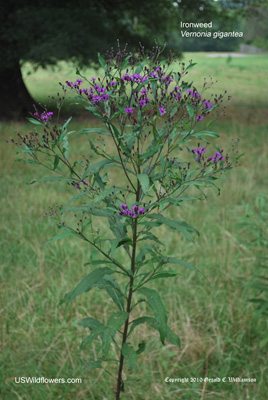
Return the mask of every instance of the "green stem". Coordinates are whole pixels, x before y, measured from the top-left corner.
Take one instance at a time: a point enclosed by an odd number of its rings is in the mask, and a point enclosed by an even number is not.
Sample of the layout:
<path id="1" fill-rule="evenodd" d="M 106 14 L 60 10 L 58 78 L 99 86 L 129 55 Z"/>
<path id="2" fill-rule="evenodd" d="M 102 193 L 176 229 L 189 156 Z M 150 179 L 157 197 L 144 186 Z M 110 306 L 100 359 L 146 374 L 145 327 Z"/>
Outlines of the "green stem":
<path id="1" fill-rule="evenodd" d="M 137 219 L 134 220 L 133 235 L 133 247 L 131 259 L 131 271 L 132 273 L 130 277 L 129 284 L 129 290 L 127 298 L 127 303 L 126 310 L 130 315 L 131 308 L 131 304 L 133 292 L 134 280 L 136 265 L 136 257 L 137 239 L 138 235 L 137 232 Z M 120 400 L 120 395 L 123 390 L 124 392 L 124 383 L 122 377 L 123 368 L 124 362 L 123 347 L 126 342 L 128 333 L 129 321 L 129 314 L 127 320 L 125 321 L 122 340 L 121 348 L 119 365 L 117 381 L 116 400 Z M 136 201 L 139 202 L 141 193 L 141 187 L 139 181 L 137 181 Z"/>

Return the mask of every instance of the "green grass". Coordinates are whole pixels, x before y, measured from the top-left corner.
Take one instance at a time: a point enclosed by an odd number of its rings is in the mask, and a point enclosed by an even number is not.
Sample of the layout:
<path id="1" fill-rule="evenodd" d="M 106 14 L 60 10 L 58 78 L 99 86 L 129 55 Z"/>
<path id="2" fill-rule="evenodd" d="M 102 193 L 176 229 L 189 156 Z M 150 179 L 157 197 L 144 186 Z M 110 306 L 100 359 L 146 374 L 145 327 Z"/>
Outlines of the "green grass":
<path id="1" fill-rule="evenodd" d="M 215 190 L 209 190 L 207 200 L 197 203 L 188 203 L 173 216 L 187 221 L 202 233 L 195 244 L 189 244 L 179 235 L 161 228 L 160 235 L 166 241 L 169 254 L 185 257 L 197 266 L 207 276 L 180 268 L 180 275 L 174 280 L 155 281 L 153 285 L 162 295 L 169 314 L 169 324 L 181 339 L 181 349 L 169 344 L 162 348 L 157 333 L 144 326 L 136 331 L 135 342 L 145 339 L 147 343 L 146 351 L 141 355 L 139 369 L 129 373 L 124 399 L 143 400 L 194 399 L 211 400 L 265 400 L 267 396 L 267 354 L 259 345 L 267 335 L 267 326 L 249 300 L 252 294 L 246 284 L 253 272 L 253 255 L 235 238 L 238 231 L 233 217 L 244 203 L 253 204 L 258 193 L 267 191 L 267 130 L 264 76 L 268 61 L 267 56 L 232 60 L 228 65 L 224 59 L 208 59 L 201 53 L 185 55 L 199 63 L 199 68 L 192 72 L 193 78 L 201 81 L 203 76 L 212 73 L 219 82 L 219 87 L 234 91 L 234 99 L 226 118 L 215 123 L 215 130 L 220 133 L 222 143 L 230 143 L 232 138 L 240 137 L 240 150 L 246 153 L 241 166 L 221 178 L 220 185 L 222 189 L 220 197 Z M 113 400 L 114 379 L 102 370 L 89 371 L 81 368 L 81 359 L 97 351 L 97 345 L 81 354 L 79 347 L 86 332 L 76 324 L 87 315 L 106 321 L 113 306 L 105 300 L 103 292 L 93 291 L 76 299 L 68 308 L 58 305 L 60 299 L 89 272 L 89 267 L 84 265 L 89 259 L 90 249 L 81 242 L 69 238 L 44 247 L 45 242 L 56 233 L 55 221 L 42 215 L 51 204 L 63 202 L 73 194 L 73 189 L 66 185 L 38 184 L 31 186 L 25 184 L 44 174 L 28 164 L 15 162 L 14 148 L 4 143 L 15 129 L 27 130 L 27 125 L 9 122 L 1 125 L 1 218 L 1 318 L 2 322 L 1 383 L 2 399 L 7 400 L 69 400 Z M 38 99 L 42 100 L 46 87 L 49 92 L 60 78 L 60 73 L 40 71 L 27 78 L 27 84 Z M 174 378 L 222 377 L 226 376 L 257 378 L 257 383 L 164 383 L 167 376 Z M 83 382 L 79 384 L 16 384 L 12 378 L 20 376 L 82 378 Z M 84 117 L 73 122 L 73 129 L 93 124 Z M 87 151 L 82 140 L 74 144 L 75 153 L 82 155 Z M 143 316 L 146 310 L 141 303 L 140 311 Z M 65 64 L 64 74 L 71 68 Z"/>

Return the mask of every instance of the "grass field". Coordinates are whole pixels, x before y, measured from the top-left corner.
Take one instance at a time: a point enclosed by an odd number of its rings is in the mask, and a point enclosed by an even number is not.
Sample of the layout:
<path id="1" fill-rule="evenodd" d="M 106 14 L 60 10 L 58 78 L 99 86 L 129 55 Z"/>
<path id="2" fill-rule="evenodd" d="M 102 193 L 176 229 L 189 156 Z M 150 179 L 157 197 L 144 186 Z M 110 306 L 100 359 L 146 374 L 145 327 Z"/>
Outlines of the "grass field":
<path id="1" fill-rule="evenodd" d="M 237 59 L 207 58 L 205 53 L 185 53 L 185 61 L 191 58 L 198 64 L 191 74 L 193 81 L 200 82 L 211 74 L 218 82 L 216 91 L 227 89 L 232 98 L 228 106 L 226 117 L 215 124 L 214 129 L 221 134 L 221 141 L 229 145 L 232 138 L 240 137 L 240 151 L 246 153 L 239 167 L 230 172 L 230 176 L 223 176 L 220 183 L 222 189 L 220 197 L 214 190 L 207 191 L 208 200 L 185 205 L 175 217 L 182 218 L 202 232 L 195 244 L 189 244 L 179 235 L 161 230 L 160 235 L 165 237 L 169 253 L 185 257 L 199 268 L 206 276 L 181 268 L 179 276 L 174 280 L 154 281 L 153 287 L 161 291 L 169 316 L 169 325 L 181 338 L 181 348 L 168 344 L 162 348 L 157 333 L 142 325 L 136 338 L 148 341 L 146 351 L 141 355 L 138 371 L 128 372 L 124 400 L 166 400 L 170 399 L 191 400 L 267 400 L 267 349 L 260 346 L 267 335 L 267 323 L 250 302 L 251 290 L 247 286 L 247 282 L 254 272 L 254 260 L 252 252 L 239 243 L 237 236 L 240 232 L 233 217 L 241 213 L 243 204 L 253 204 L 259 192 L 267 192 L 268 144 L 267 140 L 268 126 L 267 118 L 268 89 L 267 85 L 268 55 L 260 55 Z M 90 249 L 80 242 L 69 238 L 44 247 L 45 242 L 56 233 L 55 221 L 43 216 L 43 211 L 56 202 L 60 203 L 72 195 L 73 189 L 64 185 L 38 184 L 29 187 L 26 183 L 43 174 L 30 165 L 16 162 L 15 148 L 4 143 L 16 129 L 27 130 L 27 124 L 12 122 L 0 124 L 1 144 L 1 279 L 1 330 L 2 340 L 1 363 L 1 400 L 74 400 L 113 400 L 115 379 L 103 370 L 88 371 L 81 368 L 81 359 L 91 354 L 89 349 L 82 355 L 79 346 L 86 332 L 76 324 L 86 316 L 98 317 L 106 321 L 112 306 L 102 298 L 102 293 L 93 291 L 76 299 L 68 308 L 58 305 L 60 299 L 88 273 L 89 267 L 83 265 L 88 261 Z M 62 71 L 38 71 L 33 75 L 27 75 L 27 65 L 24 71 L 26 84 L 37 101 L 44 101 L 46 95 L 56 93 L 56 82 L 75 79 L 71 66 L 64 64 Z M 165 383 L 165 377 L 178 378 L 215 378 L 231 377 L 256 378 L 256 383 L 203 382 Z M 13 378 L 22 376 L 56 378 L 81 378 L 83 383 L 57 384 L 16 384 Z M 73 129 L 92 125 L 94 121 L 82 115 L 73 121 Z M 84 141 L 74 143 L 75 153 L 85 154 Z"/>

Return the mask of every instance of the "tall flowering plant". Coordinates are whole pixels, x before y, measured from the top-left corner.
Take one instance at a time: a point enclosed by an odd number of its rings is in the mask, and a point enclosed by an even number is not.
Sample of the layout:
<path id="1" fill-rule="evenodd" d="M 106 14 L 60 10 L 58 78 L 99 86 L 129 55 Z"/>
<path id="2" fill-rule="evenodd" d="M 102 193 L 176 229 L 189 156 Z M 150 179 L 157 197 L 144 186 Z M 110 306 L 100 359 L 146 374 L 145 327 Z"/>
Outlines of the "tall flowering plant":
<path id="1" fill-rule="evenodd" d="M 35 182 L 62 181 L 70 185 L 71 198 L 56 210 L 52 211 L 59 220 L 60 233 L 48 242 L 72 235 L 85 242 L 99 253 L 99 259 L 93 257 L 89 263 L 90 272 L 73 290 L 66 294 L 60 303 L 68 303 L 78 296 L 93 289 L 105 290 L 114 303 L 115 312 L 111 314 L 106 324 L 92 317 L 83 319 L 79 324 L 91 331 L 82 344 L 83 349 L 99 338 L 102 344 L 96 359 L 89 359 L 85 365 L 89 368 L 102 368 L 107 361 L 117 364 L 116 400 L 124 390 L 123 371 L 124 367 L 134 368 L 139 354 L 145 350 L 145 341 L 134 346 L 129 337 L 138 330 L 138 326 L 145 323 L 158 332 L 162 344 L 168 341 L 176 345 L 180 344 L 179 337 L 168 327 L 166 310 L 158 292 L 150 287 L 151 281 L 158 279 L 169 279 L 178 275 L 177 268 L 170 270 L 170 265 L 180 265 L 187 268 L 196 269 L 192 264 L 176 255 L 170 256 L 165 253 L 165 246 L 158 238 L 158 229 L 162 224 L 193 242 L 198 231 L 184 221 L 169 218 L 165 210 L 180 206 L 186 201 L 195 199 L 191 192 L 191 197 L 185 197 L 186 191 L 214 185 L 219 175 L 235 166 L 240 156 L 233 147 L 230 156 L 217 146 L 212 150 L 208 139 L 214 139 L 219 136 L 206 128 L 220 115 L 217 111 L 223 101 L 224 95 L 205 98 L 206 80 L 201 91 L 184 79 L 194 64 L 190 62 L 187 67 L 182 62 L 179 72 L 176 58 L 169 54 L 165 62 L 160 59 L 161 49 L 157 48 L 146 54 L 142 47 L 136 55 L 120 49 L 109 51 L 104 58 L 99 55 L 99 62 L 104 71 L 102 77 L 88 79 L 82 76 L 74 82 L 67 81 L 61 84 L 64 94 L 57 98 L 59 110 L 68 92 L 72 93 L 74 100 L 100 121 L 101 125 L 94 128 L 84 128 L 77 132 L 69 131 L 70 119 L 62 125 L 53 122 L 53 113 L 46 110 L 40 112 L 36 109 L 29 120 L 37 127 L 26 135 L 18 134 L 18 140 L 11 139 L 29 156 L 24 161 L 39 165 L 53 172 L 55 176 L 41 179 Z M 88 142 L 88 154 L 94 154 L 97 159 L 92 163 L 86 155 L 83 161 L 72 159 L 69 149 L 69 135 L 83 135 Z M 138 309 L 140 302 L 146 302 L 152 315 L 133 318 L 133 309 Z M 74 212 L 79 224 L 73 225 L 67 217 Z M 107 141 L 99 141 L 102 135 Z M 97 224 L 102 219 L 105 224 Z"/>

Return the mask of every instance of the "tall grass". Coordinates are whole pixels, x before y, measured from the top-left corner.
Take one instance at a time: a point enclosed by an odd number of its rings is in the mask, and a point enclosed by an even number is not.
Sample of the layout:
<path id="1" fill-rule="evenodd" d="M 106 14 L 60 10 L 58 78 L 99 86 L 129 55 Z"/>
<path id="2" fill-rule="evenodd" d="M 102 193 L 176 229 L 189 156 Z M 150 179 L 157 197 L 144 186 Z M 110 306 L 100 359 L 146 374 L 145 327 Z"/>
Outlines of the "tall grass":
<path id="1" fill-rule="evenodd" d="M 175 217 L 182 218 L 202 232 L 195 244 L 189 244 L 178 234 L 172 234 L 161 227 L 161 234 L 167 244 L 168 252 L 185 258 L 195 264 L 204 275 L 181 268 L 179 277 L 171 283 L 166 280 L 154 282 L 154 287 L 163 293 L 171 327 L 181 338 L 181 349 L 169 344 L 162 348 L 157 334 L 144 326 L 136 332 L 136 338 L 148 342 L 138 370 L 130 372 L 125 389 L 125 399 L 141 400 L 194 399 L 263 400 L 267 399 L 267 359 L 264 349 L 260 349 L 259 344 L 267 335 L 267 327 L 250 302 L 250 290 L 246 284 L 247 277 L 252 275 L 253 261 L 252 255 L 236 238 L 237 229 L 233 217 L 239 205 L 246 203 L 253 204 L 258 192 L 267 192 L 267 123 L 264 117 L 265 102 L 262 71 L 257 65 L 267 65 L 267 58 L 256 57 L 247 59 L 232 60 L 229 66 L 224 60 L 206 59 L 204 54 L 188 55 L 200 59 L 200 79 L 211 71 L 220 77 L 222 86 L 227 86 L 238 93 L 226 119 L 218 122 L 215 127 L 225 143 L 236 137 L 240 138 L 240 149 L 246 153 L 241 166 L 231 172 L 227 180 L 224 175 L 219 183 L 222 188 L 220 197 L 215 189 L 207 192 L 207 200 L 186 204 Z M 30 186 L 26 184 L 42 174 L 26 163 L 15 163 L 14 148 L 4 142 L 15 129 L 26 130 L 27 125 L 12 123 L 0 125 L 1 143 L 0 163 L 1 171 L 1 295 L 2 342 L 1 363 L 1 399 L 43 400 L 70 399 L 96 400 L 113 399 L 114 378 L 102 370 L 89 371 L 81 368 L 81 359 L 91 357 L 98 348 L 98 344 L 81 354 L 79 346 L 87 332 L 76 324 L 87 315 L 107 320 L 112 305 L 104 301 L 101 294 L 93 291 L 78 298 L 67 308 L 58 305 L 59 301 L 91 268 L 84 265 L 89 259 L 91 249 L 71 238 L 44 247 L 44 243 L 57 232 L 54 221 L 43 216 L 43 211 L 56 202 L 60 203 L 70 196 L 73 189 L 67 185 L 37 184 Z M 82 378 L 83 382 L 79 384 L 16 384 L 13 378 L 20 376 Z M 226 377 L 256 378 L 256 383 L 200 382 L 166 383 L 165 377 L 180 378 Z M 254 70 L 256 75 L 256 83 L 252 87 L 252 106 L 248 95 L 248 78 Z M 82 156 L 86 151 L 83 140 L 74 139 L 74 151 Z M 28 80 L 29 87 L 34 88 L 33 78 L 37 84 L 47 72 L 41 71 Z M 93 123 L 83 118 L 73 122 L 73 129 Z M 40 100 L 47 82 L 35 87 Z M 244 70 L 232 71 L 235 65 L 246 66 Z M 139 312 L 144 314 L 145 310 L 141 302 Z M 259 106 L 259 112 L 255 108 L 255 99 Z"/>

